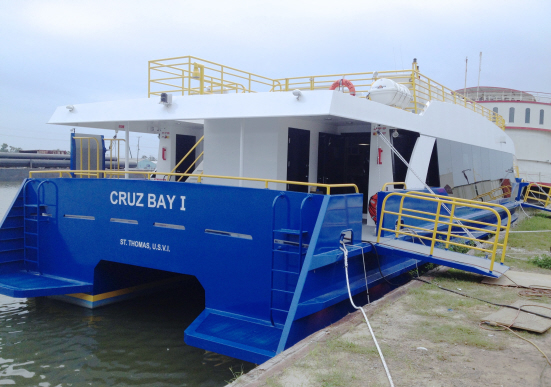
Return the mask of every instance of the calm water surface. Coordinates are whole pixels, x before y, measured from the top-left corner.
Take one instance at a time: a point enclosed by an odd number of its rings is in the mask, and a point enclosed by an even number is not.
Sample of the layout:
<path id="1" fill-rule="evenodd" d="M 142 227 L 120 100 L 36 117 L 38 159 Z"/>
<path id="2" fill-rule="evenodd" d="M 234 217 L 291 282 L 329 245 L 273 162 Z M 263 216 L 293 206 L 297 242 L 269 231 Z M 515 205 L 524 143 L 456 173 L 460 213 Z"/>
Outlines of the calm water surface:
<path id="1" fill-rule="evenodd" d="M 247 371 L 253 368 L 253 364 L 188 346 L 183 341 L 183 331 L 200 313 L 204 307 L 203 295 L 192 283 L 175 289 L 100 308 L 93 311 L 46 298 L 16 299 L 0 295 L 0 385 L 35 386 L 222 386 L 233 377 L 230 367 L 235 371 Z M 8 209 L 21 184 L 0 182 L 0 220 Z"/>

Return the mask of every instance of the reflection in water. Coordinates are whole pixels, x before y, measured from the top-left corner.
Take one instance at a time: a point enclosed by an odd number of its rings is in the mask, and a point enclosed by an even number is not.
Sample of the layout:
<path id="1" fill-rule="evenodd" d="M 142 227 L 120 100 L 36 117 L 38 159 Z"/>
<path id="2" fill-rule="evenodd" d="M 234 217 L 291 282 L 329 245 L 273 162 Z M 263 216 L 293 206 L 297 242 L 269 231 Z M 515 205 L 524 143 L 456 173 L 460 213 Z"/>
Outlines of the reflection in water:
<path id="1" fill-rule="evenodd" d="M 43 386 L 134 386 L 138 385 L 157 386 L 222 386 L 233 377 L 230 369 L 247 371 L 253 368 L 253 364 L 188 346 L 183 341 L 183 331 L 204 309 L 204 294 L 197 282 L 188 282 L 177 288 L 132 300 L 91 310 L 47 298 L 21 299 L 0 296 L 0 385 Z M 20 185 L 0 183 L 0 220 L 11 203 Z"/>

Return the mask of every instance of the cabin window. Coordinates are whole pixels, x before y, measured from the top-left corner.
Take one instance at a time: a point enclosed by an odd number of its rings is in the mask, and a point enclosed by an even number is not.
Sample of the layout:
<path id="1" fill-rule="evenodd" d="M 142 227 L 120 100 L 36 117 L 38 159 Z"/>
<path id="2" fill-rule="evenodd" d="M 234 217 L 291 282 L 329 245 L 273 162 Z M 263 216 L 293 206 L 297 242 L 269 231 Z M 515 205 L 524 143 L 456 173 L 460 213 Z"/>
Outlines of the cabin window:
<path id="1" fill-rule="evenodd" d="M 498 107 L 494 107 L 493 110 L 495 113 L 498 113 Z"/>
<path id="2" fill-rule="evenodd" d="M 544 124 L 544 111 L 542 108 L 540 111 L 539 120 L 539 124 L 542 125 Z"/>
<path id="3" fill-rule="evenodd" d="M 525 111 L 525 123 L 530 123 L 530 108 L 526 108 Z"/>
<path id="4" fill-rule="evenodd" d="M 515 108 L 513 107 L 512 106 L 509 110 L 509 122 L 514 122 L 514 120 Z"/>

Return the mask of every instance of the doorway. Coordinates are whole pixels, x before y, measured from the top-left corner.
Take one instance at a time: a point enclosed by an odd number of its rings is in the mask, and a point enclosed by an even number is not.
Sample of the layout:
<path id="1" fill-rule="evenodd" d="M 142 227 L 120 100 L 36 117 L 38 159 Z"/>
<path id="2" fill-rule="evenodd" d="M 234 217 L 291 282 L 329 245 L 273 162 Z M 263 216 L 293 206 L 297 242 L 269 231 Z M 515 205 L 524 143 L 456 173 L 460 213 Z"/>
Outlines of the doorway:
<path id="1" fill-rule="evenodd" d="M 366 213 L 368 208 L 368 191 L 370 156 L 370 133 L 366 132 L 356 133 L 344 133 L 340 135 L 320 132 L 319 137 L 318 160 L 318 182 L 326 184 L 356 184 L 360 193 L 364 194 L 363 201 L 363 212 Z M 333 188 L 330 193 L 340 194 L 351 193 L 350 188 Z"/>
<path id="2" fill-rule="evenodd" d="M 307 130 L 292 128 L 288 128 L 288 142 L 287 165 L 287 181 L 308 182 L 309 176 L 309 163 L 310 141 L 310 132 Z M 299 185 L 287 184 L 287 191 L 304 192 L 308 192 L 308 186 L 304 185 Z"/>
<path id="3" fill-rule="evenodd" d="M 189 135 L 184 135 L 176 134 L 176 156 L 175 165 L 179 163 L 181 159 L 185 156 L 196 143 L 196 137 Z M 191 165 L 195 160 L 195 148 L 178 167 L 174 172 L 181 173 L 185 173 Z M 186 178 L 182 178 L 182 182 L 186 180 Z M 191 168 L 188 173 L 192 172 Z"/>

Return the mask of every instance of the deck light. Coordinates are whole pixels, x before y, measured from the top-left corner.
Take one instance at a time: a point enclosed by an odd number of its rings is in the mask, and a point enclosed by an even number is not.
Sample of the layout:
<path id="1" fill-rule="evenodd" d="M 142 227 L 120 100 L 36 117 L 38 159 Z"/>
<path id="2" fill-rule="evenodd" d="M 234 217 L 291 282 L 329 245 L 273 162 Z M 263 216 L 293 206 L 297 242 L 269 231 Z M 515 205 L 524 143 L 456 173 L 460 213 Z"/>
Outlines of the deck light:
<path id="1" fill-rule="evenodd" d="M 72 112 L 74 110 L 74 106 L 72 105 L 67 105 L 66 108 L 70 111 Z"/>
<path id="2" fill-rule="evenodd" d="M 172 95 L 170 94 L 165 93 L 161 93 L 160 98 L 159 104 L 163 104 L 167 106 L 172 104 Z"/>
<path id="3" fill-rule="evenodd" d="M 399 136 L 399 134 L 397 130 L 394 130 L 392 133 L 392 137 L 394 138 L 398 138 Z"/>
<path id="4" fill-rule="evenodd" d="M 294 89 L 296 90 L 293 90 L 292 94 L 297 97 L 297 100 L 299 100 L 299 99 L 302 95 L 301 91 L 298 89 Z"/>

